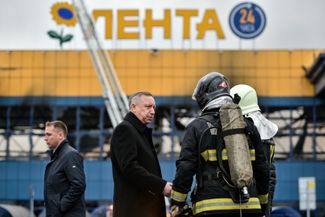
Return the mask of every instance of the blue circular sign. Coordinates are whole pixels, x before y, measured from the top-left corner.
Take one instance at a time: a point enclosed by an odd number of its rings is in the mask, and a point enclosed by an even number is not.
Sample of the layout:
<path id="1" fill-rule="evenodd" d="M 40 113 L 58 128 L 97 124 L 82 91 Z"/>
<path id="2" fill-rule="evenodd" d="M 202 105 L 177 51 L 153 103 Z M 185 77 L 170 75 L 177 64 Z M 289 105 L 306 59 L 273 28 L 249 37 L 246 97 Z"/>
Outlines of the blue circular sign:
<path id="1" fill-rule="evenodd" d="M 262 33 L 265 27 L 266 23 L 266 17 L 264 11 L 257 5 L 253 3 L 242 3 L 238 5 L 231 11 L 229 18 L 229 22 L 231 29 L 238 37 L 246 39 L 251 39 L 256 37 Z"/>

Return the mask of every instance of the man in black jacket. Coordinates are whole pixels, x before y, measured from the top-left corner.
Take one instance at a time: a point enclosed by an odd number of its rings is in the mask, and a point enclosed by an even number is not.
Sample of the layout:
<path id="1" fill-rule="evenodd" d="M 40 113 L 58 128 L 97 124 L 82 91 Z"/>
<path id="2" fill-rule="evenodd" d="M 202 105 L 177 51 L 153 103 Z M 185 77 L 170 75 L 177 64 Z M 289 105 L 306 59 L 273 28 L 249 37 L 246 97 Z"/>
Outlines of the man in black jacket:
<path id="1" fill-rule="evenodd" d="M 46 166 L 44 180 L 44 198 L 47 217 L 85 217 L 86 209 L 85 207 L 84 194 L 86 187 L 82 156 L 78 152 L 78 151 L 71 147 L 66 139 L 68 131 L 65 123 L 61 121 L 53 121 L 51 122 L 46 122 L 45 133 L 45 141 L 50 149 L 51 161 Z"/>
<path id="2" fill-rule="evenodd" d="M 152 130 L 146 126 L 153 120 L 155 113 L 155 101 L 151 93 L 147 92 L 137 92 L 129 98 L 129 106 L 130 112 L 125 116 L 124 121 L 117 126 L 113 133 L 111 144 L 111 154 L 114 182 L 114 191 L 113 206 L 114 208 L 113 217 L 165 217 L 166 215 L 164 196 L 170 196 L 171 184 L 162 179 L 160 167 L 152 140 Z"/>
<path id="3" fill-rule="evenodd" d="M 229 217 L 235 217 L 242 216 L 253 217 L 264 216 L 260 203 L 267 203 L 269 175 L 268 166 L 261 142 L 259 134 L 252 121 L 246 119 L 246 130 L 249 140 L 249 149 L 252 162 L 254 180 L 248 187 L 249 199 L 241 197 L 241 192 L 238 190 L 227 176 L 229 176 L 228 153 L 222 136 L 219 110 L 222 105 L 233 104 L 232 99 L 229 93 L 230 86 L 226 77 L 220 73 L 216 72 L 211 72 L 200 79 L 193 93 L 193 98 L 198 104 L 202 112 L 201 116 L 192 121 L 187 128 L 182 143 L 180 156 L 176 163 L 177 168 L 171 195 L 171 207 L 173 217 L 180 213 L 186 202 L 188 193 L 191 189 L 193 177 L 196 176 L 196 184 L 191 196 L 193 211 L 194 216 Z"/>

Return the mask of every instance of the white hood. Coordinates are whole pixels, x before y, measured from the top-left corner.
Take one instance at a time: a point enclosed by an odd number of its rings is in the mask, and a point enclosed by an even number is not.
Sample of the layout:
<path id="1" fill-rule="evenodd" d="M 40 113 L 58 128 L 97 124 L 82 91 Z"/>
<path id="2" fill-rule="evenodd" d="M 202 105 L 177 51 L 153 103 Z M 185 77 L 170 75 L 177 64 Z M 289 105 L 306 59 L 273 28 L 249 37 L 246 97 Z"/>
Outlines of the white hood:
<path id="1" fill-rule="evenodd" d="M 218 98 L 214 99 L 207 104 L 202 110 L 203 111 L 212 109 L 216 108 L 220 108 L 222 105 L 229 104 L 233 103 L 232 98 L 229 96 L 222 96 L 220 97 L 216 97 Z"/>
<path id="2" fill-rule="evenodd" d="M 253 120 L 254 124 L 258 130 L 262 140 L 265 140 L 273 138 L 276 134 L 278 130 L 278 126 L 264 117 L 264 115 L 259 111 L 254 111 L 256 112 L 252 112 L 244 116 L 254 119 Z"/>

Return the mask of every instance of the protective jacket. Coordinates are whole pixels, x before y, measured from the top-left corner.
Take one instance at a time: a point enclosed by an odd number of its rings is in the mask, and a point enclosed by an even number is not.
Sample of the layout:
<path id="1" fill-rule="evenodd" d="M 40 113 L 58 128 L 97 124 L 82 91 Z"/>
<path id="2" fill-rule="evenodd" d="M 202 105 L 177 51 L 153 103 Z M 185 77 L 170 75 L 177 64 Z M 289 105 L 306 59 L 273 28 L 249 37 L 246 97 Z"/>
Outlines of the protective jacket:
<path id="1" fill-rule="evenodd" d="M 272 203 L 274 195 L 276 183 L 276 170 L 274 158 L 275 150 L 275 143 L 274 139 L 270 139 L 266 140 L 262 140 L 263 146 L 265 149 L 266 156 L 268 156 L 268 160 L 270 173 L 269 190 L 269 196 L 266 211 L 266 215 L 267 217 L 271 215 L 270 214 L 272 210 Z"/>
<path id="2" fill-rule="evenodd" d="M 229 191 L 227 185 L 220 174 L 220 169 L 217 162 L 221 160 L 224 169 L 229 171 L 227 159 L 227 151 L 225 148 L 223 140 L 220 134 L 220 121 L 217 109 L 212 110 L 203 112 L 201 116 L 190 123 L 187 128 L 182 144 L 180 156 L 176 163 L 177 170 L 175 178 L 173 182 L 173 189 L 171 197 L 171 203 L 181 205 L 186 201 L 187 195 L 191 188 L 194 174 L 196 177 L 196 186 L 192 193 L 191 197 L 193 209 L 193 214 L 196 216 L 211 215 L 215 216 L 232 215 L 239 215 L 240 211 L 245 216 L 262 216 L 261 203 L 267 204 L 268 194 L 269 172 L 268 165 L 258 132 L 251 120 L 245 119 L 250 140 L 250 150 L 255 182 L 249 188 L 250 198 L 247 203 L 235 203 L 233 199 L 233 191 Z"/>
<path id="3" fill-rule="evenodd" d="M 269 217 L 272 210 L 272 206 L 273 196 L 275 191 L 276 181 L 276 171 L 274 158 L 275 150 L 275 142 L 274 137 L 276 134 L 278 130 L 278 126 L 264 117 L 260 111 L 253 111 L 249 113 L 244 116 L 251 118 L 253 121 L 257 129 L 260 134 L 264 149 L 268 160 L 269 166 L 270 175 L 269 190 L 269 199 L 267 204 L 266 205 L 266 211 L 265 213 L 267 217 Z"/>

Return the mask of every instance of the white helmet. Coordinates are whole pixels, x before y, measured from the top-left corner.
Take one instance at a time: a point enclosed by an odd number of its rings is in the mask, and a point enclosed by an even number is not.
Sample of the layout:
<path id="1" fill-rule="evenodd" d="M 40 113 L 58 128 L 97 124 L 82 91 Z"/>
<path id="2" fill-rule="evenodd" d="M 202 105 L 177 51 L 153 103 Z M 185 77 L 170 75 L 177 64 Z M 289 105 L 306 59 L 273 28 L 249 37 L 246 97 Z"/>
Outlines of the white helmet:
<path id="1" fill-rule="evenodd" d="M 242 111 L 242 114 L 245 115 L 252 112 L 256 111 L 260 111 L 260 109 L 258 105 L 258 101 L 257 96 L 255 89 L 248 85 L 244 84 L 238 84 L 240 85 L 236 85 L 230 89 L 230 93 L 233 98 L 235 97 L 235 93 L 236 95 L 237 93 L 240 98 L 239 105 Z"/>
<path id="2" fill-rule="evenodd" d="M 257 96 L 255 89 L 248 85 L 243 84 L 239 84 L 231 88 L 230 91 L 231 96 L 234 98 L 236 93 L 241 98 L 239 102 L 239 105 L 242 111 L 242 114 L 253 119 L 254 123 L 260 134 L 262 140 L 270 139 L 275 136 L 278 130 L 278 126 L 272 122 L 268 120 L 261 114 L 260 109 L 258 105 L 258 101 Z"/>

